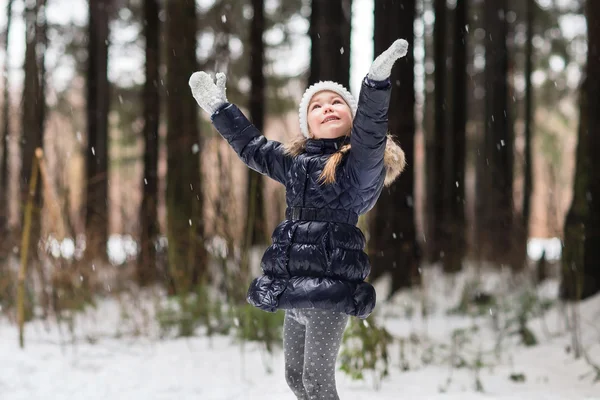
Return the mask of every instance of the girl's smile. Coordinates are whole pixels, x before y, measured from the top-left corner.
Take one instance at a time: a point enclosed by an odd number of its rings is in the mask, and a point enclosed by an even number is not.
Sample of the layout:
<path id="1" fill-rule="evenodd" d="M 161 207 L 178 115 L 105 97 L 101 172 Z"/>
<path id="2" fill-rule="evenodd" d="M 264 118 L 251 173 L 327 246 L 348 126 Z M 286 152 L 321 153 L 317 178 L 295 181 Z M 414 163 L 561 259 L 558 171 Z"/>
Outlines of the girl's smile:
<path id="1" fill-rule="evenodd" d="M 338 121 L 341 119 L 335 116 L 328 116 L 323 120 L 322 124 L 327 123 L 333 121 Z"/>

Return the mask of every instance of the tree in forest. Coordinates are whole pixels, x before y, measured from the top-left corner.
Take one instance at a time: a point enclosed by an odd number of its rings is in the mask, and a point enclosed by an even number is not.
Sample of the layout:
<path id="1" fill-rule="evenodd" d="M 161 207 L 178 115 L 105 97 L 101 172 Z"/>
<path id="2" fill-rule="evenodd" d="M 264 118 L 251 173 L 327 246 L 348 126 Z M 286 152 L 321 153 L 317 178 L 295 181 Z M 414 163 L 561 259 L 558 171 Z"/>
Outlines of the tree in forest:
<path id="1" fill-rule="evenodd" d="M 3 33 L 4 59 L 3 72 L 1 77 L 2 81 L 3 94 L 2 99 L 2 119 L 0 123 L 0 147 L 2 150 L 0 157 L 0 250 L 7 249 L 10 244 L 8 234 L 9 206 L 9 175 L 8 166 L 9 150 L 10 128 L 10 102 L 8 76 L 9 72 L 9 37 L 12 23 L 12 12 L 13 0 L 9 0 L 6 7 L 6 26 Z M 6 251 L 0 251 L 0 254 L 6 254 Z"/>
<path id="2" fill-rule="evenodd" d="M 533 127 L 532 127 L 534 112 L 532 79 L 533 71 L 533 48 L 535 0 L 527 0 L 526 19 L 527 33 L 525 55 L 525 113 L 524 117 L 525 121 L 524 178 L 523 203 L 521 217 L 521 221 L 523 233 L 523 240 L 526 242 L 529 235 L 529 224 L 531 213 L 531 196 L 533 192 L 533 176 L 532 139 Z"/>
<path id="3" fill-rule="evenodd" d="M 586 298 L 600 292 L 600 270 L 598 266 L 600 262 L 600 159 L 598 155 L 600 151 L 600 100 L 598 96 L 600 90 L 600 2 L 588 0 L 586 9 L 588 32 L 588 48 L 586 77 L 587 81 L 584 90 L 586 90 L 588 134 L 587 142 L 588 170 L 588 189 L 586 196 L 588 203 L 588 211 L 585 223 L 585 235 L 583 273 L 583 286 L 580 293 L 581 298 Z"/>
<path id="4" fill-rule="evenodd" d="M 527 245 L 529 234 L 529 225 L 531 213 L 531 198 L 533 191 L 533 155 L 532 155 L 534 111 L 532 78 L 534 70 L 534 51 L 533 47 L 535 15 L 538 11 L 535 0 L 527 0 L 519 5 L 523 7 L 522 12 L 526 16 L 523 23 L 526 31 L 525 45 L 523 50 L 524 60 L 523 74 L 524 78 L 524 112 L 523 116 L 524 124 L 524 147 L 522 160 L 523 194 L 520 213 L 516 212 L 514 214 L 512 257 L 513 268 L 518 270 L 527 265 Z M 512 48 L 512 52 L 517 52 L 517 48 Z M 520 171 L 516 171 L 515 180 Z M 540 270 L 540 277 L 544 275 Z"/>
<path id="5" fill-rule="evenodd" d="M 454 19 L 450 19 L 450 14 L 445 0 L 434 0 L 435 21 L 434 26 L 433 60 L 435 65 L 434 80 L 434 121 L 433 132 L 426 134 L 426 214 L 426 238 L 427 256 L 429 262 L 441 261 L 445 272 L 456 272 L 461 269 L 466 247 L 465 237 L 465 193 L 464 185 L 466 142 L 465 138 L 466 122 L 466 77 L 467 71 L 466 44 L 467 6 L 465 1 L 458 1 L 454 11 Z M 445 76 L 452 76 L 452 80 L 447 80 Z"/>
<path id="6" fill-rule="evenodd" d="M 508 81 L 507 22 L 505 17 L 507 13 L 507 0 L 499 0 L 484 7 L 484 14 L 486 31 L 485 42 L 485 112 L 484 138 L 479 151 L 477 173 L 476 214 L 477 233 L 475 238 L 479 241 L 475 246 L 481 259 L 497 264 L 512 265 L 513 189 L 513 131 L 508 100 Z"/>
<path id="7" fill-rule="evenodd" d="M 108 129 L 109 94 L 110 87 L 108 79 L 108 51 L 110 34 L 109 29 L 109 18 L 113 0 L 97 0 L 89 2 L 89 6 L 87 82 L 87 124 L 86 175 L 87 179 L 86 194 L 86 257 L 105 262 L 109 261 L 106 249 L 108 238 Z"/>
<path id="8" fill-rule="evenodd" d="M 386 273 L 391 276 L 391 294 L 402 288 L 420 283 L 419 265 L 420 261 L 420 251 L 416 231 L 414 191 L 414 175 L 415 171 L 414 142 L 416 126 L 415 118 L 414 59 L 413 52 L 410 48 L 407 56 L 399 61 L 392 71 L 391 80 L 393 86 L 389 110 L 389 131 L 405 152 L 407 167 L 398 181 L 383 191 L 377 204 L 370 214 L 368 253 L 373 265 L 371 276 L 373 280 Z M 415 0 L 384 0 L 375 2 L 374 15 L 374 54 L 380 54 L 397 38 L 405 38 L 411 46 L 414 42 L 413 22 L 415 18 L 416 8 Z"/>
<path id="9" fill-rule="evenodd" d="M 580 114 L 578 133 L 578 139 L 575 157 L 576 159 L 573 184 L 573 195 L 570 206 L 565 219 L 563 245 L 561 256 L 561 287 L 560 294 L 563 299 L 575 300 L 580 298 L 583 292 L 585 275 L 584 256 L 586 220 L 588 215 L 588 199 L 587 195 L 589 184 L 590 161 L 588 156 L 589 118 L 589 112 L 587 94 L 587 79 L 583 79 L 580 88 L 579 108 Z"/>
<path id="10" fill-rule="evenodd" d="M 43 137 L 45 121 L 45 109 L 46 105 L 43 88 L 45 80 L 43 75 L 45 70 L 43 66 L 45 45 L 45 17 L 41 14 L 45 13 L 45 0 L 28 1 L 25 9 L 26 39 L 24 70 L 24 78 L 22 102 L 22 120 L 21 151 L 22 160 L 20 185 L 21 195 L 21 204 L 25 204 L 29 193 L 29 184 L 32 177 L 33 166 L 36 148 L 41 148 L 43 144 Z M 42 206 L 41 185 L 37 185 L 34 203 L 35 211 L 32 216 L 29 242 L 31 246 L 28 250 L 30 257 L 37 260 L 41 228 L 41 214 Z"/>
<path id="11" fill-rule="evenodd" d="M 167 217 L 168 260 L 172 291 L 188 291 L 204 279 L 207 269 L 207 254 L 204 242 L 203 200 L 200 167 L 201 142 L 198 125 L 198 107 L 193 97 L 189 95 L 188 79 L 198 69 L 196 57 L 196 40 L 197 26 L 195 0 L 176 0 L 167 2 L 166 9 L 166 45 L 169 50 L 166 54 L 167 76 L 167 97 L 166 106 L 167 128 L 167 191 L 166 195 Z"/>
<path id="12" fill-rule="evenodd" d="M 456 272 L 461 270 L 466 251 L 465 188 L 466 136 L 467 110 L 467 27 L 468 13 L 467 0 L 457 0 L 455 11 L 455 19 L 453 25 L 452 88 L 451 114 L 452 114 L 450 127 L 443 133 L 443 171 L 444 175 L 442 188 L 443 192 L 442 199 L 443 209 L 442 224 L 442 248 L 443 254 L 442 261 L 444 272 Z"/>
<path id="13" fill-rule="evenodd" d="M 144 154 L 144 169 L 142 187 L 143 195 L 140 210 L 140 251 L 137 261 L 137 270 L 138 282 L 143 285 L 147 284 L 155 280 L 157 271 L 156 264 L 156 240 L 160 232 L 157 209 L 158 201 L 158 163 L 160 100 L 160 79 L 159 75 L 160 59 L 160 24 L 159 15 L 160 9 L 158 0 L 144 0 L 144 17 L 143 30 L 146 41 L 145 46 L 145 81 L 142 96 L 142 101 L 144 105 L 144 137 L 145 141 Z"/>
<path id="14" fill-rule="evenodd" d="M 349 88 L 350 72 L 350 48 L 351 26 L 351 14 L 352 0 L 312 0 L 309 33 L 311 41 L 310 68 L 309 85 L 322 80 L 332 80 Z"/>
<path id="15" fill-rule="evenodd" d="M 600 147 L 600 120 L 597 114 L 600 104 L 597 99 L 597 91 L 600 87 L 598 75 L 600 68 L 600 28 L 596 22 L 600 16 L 600 7 L 595 3 L 588 1 L 586 7 L 586 14 L 588 22 L 588 47 L 586 73 L 580 84 L 579 93 L 579 116 L 578 139 L 575 156 L 576 160 L 573 183 L 573 196 L 564 224 L 564 234 L 561 258 L 561 283 L 560 294 L 561 298 L 569 300 L 585 299 L 600 291 L 600 271 L 597 266 L 600 259 L 600 234 L 596 225 L 600 219 L 598 211 L 600 194 L 599 180 L 600 174 L 594 169 L 599 167 L 597 151 Z"/>
<path id="16" fill-rule="evenodd" d="M 253 16 L 250 26 L 250 77 L 251 87 L 249 95 L 249 114 L 251 122 L 262 132 L 264 127 L 265 97 L 264 55 L 265 51 L 263 37 L 265 27 L 264 0 L 252 0 Z M 249 205 L 246 220 L 245 239 L 247 248 L 251 245 L 260 245 L 268 242 L 268 235 L 265 224 L 266 220 L 264 205 L 262 175 L 249 169 L 247 192 Z"/>
<path id="17" fill-rule="evenodd" d="M 435 17 L 433 39 L 433 61 L 435 65 L 433 103 L 434 119 L 433 132 L 427 132 L 425 139 L 426 145 L 426 172 L 425 176 L 426 182 L 426 246 L 428 261 L 435 262 L 443 258 L 442 238 L 444 210 L 444 154 L 448 149 L 445 140 L 447 110 L 446 93 L 446 77 L 447 73 L 446 62 L 447 34 L 447 8 L 445 0 L 434 0 L 433 4 Z"/>

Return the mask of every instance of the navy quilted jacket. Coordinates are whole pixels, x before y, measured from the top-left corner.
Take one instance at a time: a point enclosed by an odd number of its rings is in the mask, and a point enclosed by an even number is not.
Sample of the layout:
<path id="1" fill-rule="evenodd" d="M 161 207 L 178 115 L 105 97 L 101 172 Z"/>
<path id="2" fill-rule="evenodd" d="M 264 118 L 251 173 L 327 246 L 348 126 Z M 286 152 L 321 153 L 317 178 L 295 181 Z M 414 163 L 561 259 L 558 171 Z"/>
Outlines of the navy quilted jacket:
<path id="1" fill-rule="evenodd" d="M 295 157 L 284 154 L 284 146 L 277 141 L 267 140 L 249 121 L 235 105 L 227 103 L 212 115 L 212 123 L 248 167 L 285 185 L 287 206 L 286 219 L 277 226 L 272 235 L 272 243 L 264 253 L 261 263 L 263 275 L 253 280 L 248 291 L 247 299 L 249 303 L 266 311 L 274 312 L 278 309 L 318 308 L 336 311 L 366 319 L 375 307 L 376 296 L 373 286 L 365 281 L 370 271 L 369 259 L 364 251 L 365 237 L 356 224 L 359 216 L 373 207 L 383 188 L 386 171 L 384 164 L 388 127 L 387 118 L 391 86 L 387 81 L 382 89 L 364 80 L 350 137 L 333 139 L 307 139 L 305 152 Z M 321 184 L 318 180 L 327 159 L 348 140 L 352 147 L 338 167 L 334 184 Z"/>

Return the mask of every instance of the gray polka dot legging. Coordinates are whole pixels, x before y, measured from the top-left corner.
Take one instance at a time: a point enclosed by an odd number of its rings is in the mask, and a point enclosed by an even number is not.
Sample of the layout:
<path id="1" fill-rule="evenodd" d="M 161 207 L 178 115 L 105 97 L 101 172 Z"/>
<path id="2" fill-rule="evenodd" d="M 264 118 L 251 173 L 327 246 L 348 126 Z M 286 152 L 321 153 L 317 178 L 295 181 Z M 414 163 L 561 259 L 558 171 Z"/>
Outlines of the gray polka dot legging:
<path id="1" fill-rule="evenodd" d="M 286 310 L 283 331 L 284 356 L 285 360 L 285 375 L 287 383 L 299 400 L 339 400 L 336 388 L 335 373 L 336 362 L 343 334 L 349 318 L 346 314 L 323 310 L 309 309 L 295 309 L 293 310 Z"/>

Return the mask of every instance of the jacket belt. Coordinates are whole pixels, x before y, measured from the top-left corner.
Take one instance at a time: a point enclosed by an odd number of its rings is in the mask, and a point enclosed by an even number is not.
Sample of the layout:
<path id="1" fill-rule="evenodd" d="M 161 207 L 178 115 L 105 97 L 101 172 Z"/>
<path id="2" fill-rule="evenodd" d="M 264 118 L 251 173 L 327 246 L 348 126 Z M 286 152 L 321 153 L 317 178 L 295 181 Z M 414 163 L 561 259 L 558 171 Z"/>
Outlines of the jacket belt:
<path id="1" fill-rule="evenodd" d="M 335 209 L 323 208 L 292 207 L 291 207 L 287 207 L 285 215 L 288 220 L 319 221 L 344 223 L 354 225 L 356 225 L 358 221 L 358 214 L 351 211 Z"/>

